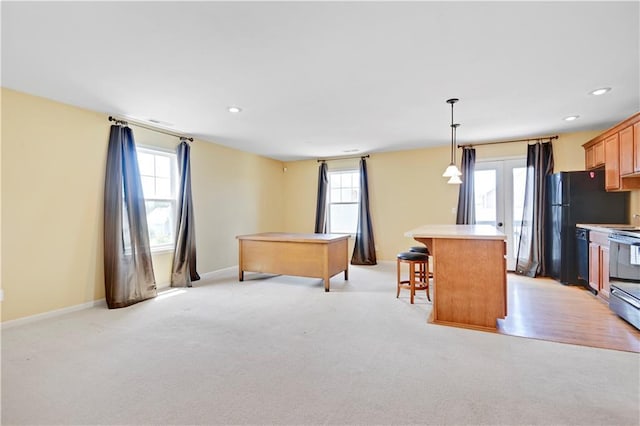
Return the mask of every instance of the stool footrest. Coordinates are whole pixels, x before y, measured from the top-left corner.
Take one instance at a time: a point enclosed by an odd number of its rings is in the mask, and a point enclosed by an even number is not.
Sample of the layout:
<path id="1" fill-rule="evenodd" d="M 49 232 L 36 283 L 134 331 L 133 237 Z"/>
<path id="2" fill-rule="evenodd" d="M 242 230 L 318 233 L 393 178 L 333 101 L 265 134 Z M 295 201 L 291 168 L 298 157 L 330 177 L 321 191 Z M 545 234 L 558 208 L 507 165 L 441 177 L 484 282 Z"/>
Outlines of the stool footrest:
<path id="1" fill-rule="evenodd" d="M 429 284 L 425 282 L 415 282 L 414 285 L 414 289 L 417 290 L 425 290 L 429 288 Z M 405 288 L 410 289 L 411 285 L 410 281 L 400 281 L 400 283 L 399 284 L 401 288 Z"/>

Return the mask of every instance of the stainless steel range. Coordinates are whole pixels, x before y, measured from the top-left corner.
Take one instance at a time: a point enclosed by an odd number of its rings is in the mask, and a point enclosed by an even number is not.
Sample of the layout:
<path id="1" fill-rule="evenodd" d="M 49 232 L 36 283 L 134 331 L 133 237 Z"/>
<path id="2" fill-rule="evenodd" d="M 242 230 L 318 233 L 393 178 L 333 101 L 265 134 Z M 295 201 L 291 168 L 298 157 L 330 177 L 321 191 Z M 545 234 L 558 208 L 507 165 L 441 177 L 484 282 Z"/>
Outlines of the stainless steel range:
<path id="1" fill-rule="evenodd" d="M 640 230 L 625 230 L 612 232 L 609 237 L 610 245 L 610 258 L 609 269 L 610 291 L 609 305 L 610 309 L 640 330 Z"/>

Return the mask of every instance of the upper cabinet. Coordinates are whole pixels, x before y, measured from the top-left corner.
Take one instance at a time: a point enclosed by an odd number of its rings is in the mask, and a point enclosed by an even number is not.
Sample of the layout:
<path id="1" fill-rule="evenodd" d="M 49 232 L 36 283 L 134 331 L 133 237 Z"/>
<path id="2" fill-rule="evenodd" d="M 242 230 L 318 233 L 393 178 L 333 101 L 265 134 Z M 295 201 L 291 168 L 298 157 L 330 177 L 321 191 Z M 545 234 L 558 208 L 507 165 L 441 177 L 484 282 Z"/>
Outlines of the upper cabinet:
<path id="1" fill-rule="evenodd" d="M 635 172 L 640 172 L 640 122 L 638 122 L 633 125 L 633 139 L 634 161 L 634 168 Z"/>
<path id="2" fill-rule="evenodd" d="M 632 124 L 617 132 L 620 146 L 620 175 L 622 176 L 632 174 L 636 171 L 634 168 L 634 140 L 633 133 L 634 129 Z"/>
<path id="3" fill-rule="evenodd" d="M 604 140 L 605 162 L 605 186 L 606 190 L 619 190 L 621 186 L 620 177 L 620 158 L 619 135 L 617 133 L 611 135 Z"/>
<path id="4" fill-rule="evenodd" d="M 640 113 L 637 113 L 596 137 L 583 145 L 585 152 L 585 167 L 588 170 L 605 166 L 605 186 L 608 191 L 621 191 L 635 189 L 640 189 Z"/>
<path id="5" fill-rule="evenodd" d="M 603 166 L 605 161 L 604 162 L 605 154 L 604 142 L 605 141 L 601 140 L 596 143 L 585 148 L 585 156 L 586 168 L 587 170 L 597 168 Z M 640 165 L 640 156 L 638 159 Z"/>

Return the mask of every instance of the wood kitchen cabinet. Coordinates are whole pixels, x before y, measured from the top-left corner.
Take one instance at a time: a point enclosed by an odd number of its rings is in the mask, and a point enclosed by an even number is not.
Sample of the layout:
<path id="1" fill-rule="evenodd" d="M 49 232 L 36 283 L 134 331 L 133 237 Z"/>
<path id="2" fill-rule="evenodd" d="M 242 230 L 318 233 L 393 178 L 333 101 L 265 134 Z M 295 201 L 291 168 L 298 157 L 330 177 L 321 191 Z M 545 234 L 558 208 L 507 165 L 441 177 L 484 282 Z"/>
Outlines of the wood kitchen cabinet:
<path id="1" fill-rule="evenodd" d="M 606 190 L 616 190 L 620 189 L 620 161 L 619 138 L 618 133 L 614 133 L 604 140 L 605 156 L 605 186 Z"/>
<path id="2" fill-rule="evenodd" d="M 638 122 L 633 125 L 633 139 L 634 161 L 634 172 L 640 172 L 640 122 Z"/>
<path id="3" fill-rule="evenodd" d="M 600 262 L 600 290 L 598 294 L 602 297 L 608 300 L 610 295 L 609 272 L 609 246 L 607 241 L 607 246 L 601 245 L 600 248 L 599 258 Z"/>
<path id="4" fill-rule="evenodd" d="M 619 170 L 621 176 L 632 174 L 635 172 L 634 167 L 634 149 L 633 130 L 633 126 L 626 127 L 618 132 L 619 148 Z"/>
<path id="5" fill-rule="evenodd" d="M 597 291 L 598 295 L 604 299 L 608 300 L 610 291 L 609 280 L 609 248 L 608 233 L 591 231 L 589 238 L 589 285 L 593 290 Z"/>
<path id="6" fill-rule="evenodd" d="M 610 191 L 622 191 L 636 189 L 640 189 L 640 112 L 621 122 L 584 144 L 585 154 L 585 169 L 590 170 L 605 166 L 605 190 Z"/>
<path id="7" fill-rule="evenodd" d="M 594 169 L 603 166 L 605 162 L 604 143 L 605 141 L 601 140 L 585 148 L 585 160 L 586 170 Z M 638 161 L 640 167 L 640 158 L 639 156 Z"/>

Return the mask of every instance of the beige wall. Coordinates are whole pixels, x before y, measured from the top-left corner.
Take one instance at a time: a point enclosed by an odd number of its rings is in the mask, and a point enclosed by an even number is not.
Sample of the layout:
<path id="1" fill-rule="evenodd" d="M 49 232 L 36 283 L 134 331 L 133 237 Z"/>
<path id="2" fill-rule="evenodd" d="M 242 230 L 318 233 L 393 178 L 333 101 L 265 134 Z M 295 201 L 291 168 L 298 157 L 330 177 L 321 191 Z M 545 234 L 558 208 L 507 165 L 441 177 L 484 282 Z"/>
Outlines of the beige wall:
<path id="1" fill-rule="evenodd" d="M 283 191 L 283 166 L 281 162 L 227 148 L 207 142 L 199 142 L 192 147 L 192 178 L 195 218 L 197 229 L 198 264 L 201 271 L 212 271 L 238 264 L 238 246 L 235 237 L 239 235 L 283 229 L 282 211 L 284 202 Z"/>
<path id="2" fill-rule="evenodd" d="M 0 292 L 2 292 L 2 299 L 4 299 L 4 288 L 2 284 L 2 243 L 1 245 L 2 237 L 2 225 L 1 227 L 2 219 L 2 198 L 1 194 L 2 182 L 2 136 L 1 138 L 2 130 L 2 122 L 0 119 Z M 0 90 L 0 117 L 2 117 L 2 94 L 4 93 Z M 0 322 L 2 317 L 2 300 L 0 300 Z"/>
<path id="3" fill-rule="evenodd" d="M 2 285 L 6 298 L 2 305 L 2 321 L 10 320 L 94 301 L 104 297 L 103 258 L 103 186 L 109 128 L 108 116 L 2 88 L 1 155 Z M 198 251 L 198 272 L 204 273 L 237 265 L 236 235 L 283 228 L 282 208 L 284 203 L 282 162 L 196 140 L 192 145 L 192 180 Z M 174 149 L 179 139 L 133 126 L 137 144 Z M 171 259 L 171 252 L 154 256 L 156 280 L 160 286 L 168 284 Z"/>
<path id="4" fill-rule="evenodd" d="M 2 306 L 2 322 L 98 300 L 104 297 L 102 238 L 102 202 L 109 123 L 106 115 L 73 107 L 2 88 L 0 179 L 2 198 L 0 205 L 2 263 L 0 267 L 1 284 L 6 293 Z M 314 224 L 318 164 L 315 160 L 284 163 L 197 140 L 192 143 L 192 181 L 196 224 L 199 273 L 205 273 L 237 265 L 236 235 L 267 231 L 312 232 Z M 406 230 L 426 223 L 454 223 L 455 217 L 451 210 L 456 207 L 458 187 L 447 184 L 441 174 L 449 159 L 449 149 L 445 146 L 407 151 L 372 154 L 368 161 L 372 217 L 379 260 L 389 260 L 414 242 L 403 235 Z M 583 132 L 563 135 L 554 142 L 555 171 L 583 170 L 584 154 L 581 145 L 599 132 Z M 477 161 L 524 156 L 525 143 L 477 146 Z M 137 144 L 173 149 L 178 142 L 176 138 L 133 126 Z M 159 286 L 168 285 L 172 253 L 154 255 L 156 279 Z M 329 162 L 330 169 L 356 168 L 359 159 Z M 631 212 L 640 212 L 640 191 L 633 191 L 631 199 Z"/>
<path id="5" fill-rule="evenodd" d="M 404 237 L 404 232 L 425 223 L 453 223 L 455 219 L 451 212 L 451 208 L 457 206 L 457 186 L 447 184 L 441 176 L 443 169 L 449 161 L 450 152 L 447 147 L 373 154 L 367 161 L 369 176 L 370 203 L 378 260 L 392 260 L 398 251 L 406 248 L 408 244 L 412 244 L 411 239 Z M 313 232 L 315 213 L 318 163 L 314 161 L 287 162 L 285 177 L 285 230 L 289 232 Z M 328 162 L 329 170 L 349 167 L 358 168 L 358 158 L 346 161 Z"/>
<path id="6" fill-rule="evenodd" d="M 413 240 L 404 236 L 405 232 L 422 224 L 455 223 L 455 214 L 451 211 L 457 207 L 458 185 L 448 185 L 441 174 L 450 160 L 450 152 L 448 146 L 423 149 L 372 154 L 367 161 L 369 174 L 370 204 L 378 260 L 393 260 L 396 254 L 415 244 Z M 285 186 L 285 218 L 286 232 L 312 232 L 314 224 L 318 165 L 317 161 L 299 161 L 286 163 Z M 567 171 L 584 170 L 584 151 L 581 145 L 601 132 L 595 131 L 563 134 L 553 142 L 555 171 Z M 518 157 L 526 158 L 526 142 L 482 145 L 476 147 L 477 162 Z M 350 166 L 357 169 L 358 159 L 328 163 L 330 169 Z M 639 192 L 635 190 L 632 196 L 632 211 L 640 211 Z"/>

